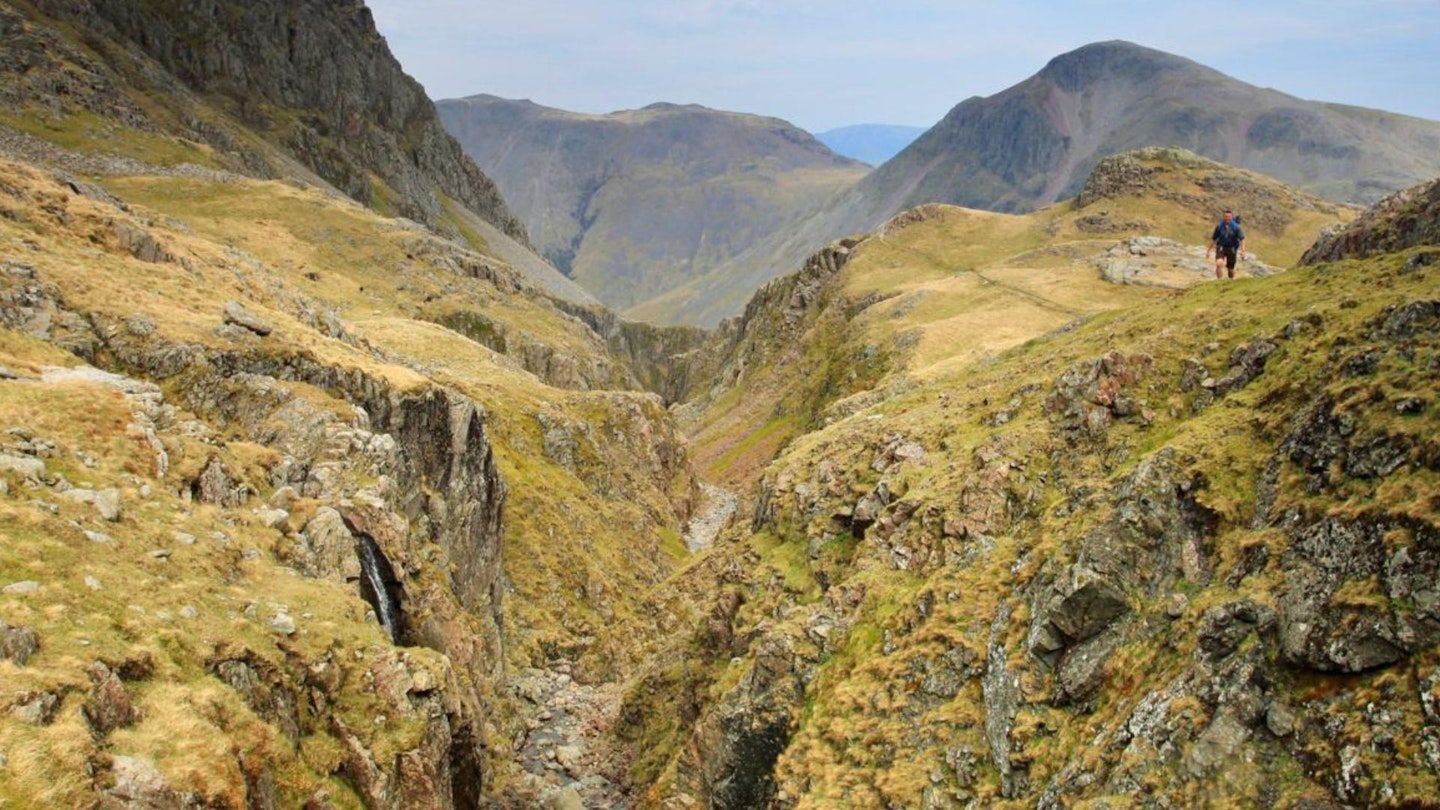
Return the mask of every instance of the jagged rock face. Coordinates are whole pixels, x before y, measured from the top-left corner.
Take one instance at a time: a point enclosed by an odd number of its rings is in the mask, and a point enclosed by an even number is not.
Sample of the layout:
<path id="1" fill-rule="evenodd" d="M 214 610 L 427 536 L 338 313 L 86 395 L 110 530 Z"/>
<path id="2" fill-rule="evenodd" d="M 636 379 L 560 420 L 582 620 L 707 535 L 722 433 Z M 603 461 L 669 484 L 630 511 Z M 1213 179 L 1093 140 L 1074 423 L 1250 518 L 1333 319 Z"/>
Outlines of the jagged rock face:
<path id="1" fill-rule="evenodd" d="M 446 216 L 440 194 L 459 202 L 523 243 L 524 228 L 509 212 L 494 185 L 463 153 L 441 126 L 433 106 L 418 83 L 406 76 L 376 31 L 370 11 L 358 0 L 340 4 L 317 2 L 230 2 L 218 0 L 187 4 L 182 15 L 168 5 L 138 1 L 47 0 L 34 5 L 41 13 L 63 20 L 103 42 L 146 56 L 198 94 L 226 100 L 233 115 L 262 132 L 267 132 L 311 170 L 347 194 L 370 205 L 379 203 L 370 175 L 378 176 L 394 193 L 399 214 L 435 226 Z M 234 146 L 234 138 L 197 123 L 193 137 L 227 150 Z M 165 93 L 168 78 L 140 70 L 141 88 Z M 126 108 L 121 100 L 101 102 L 102 106 Z M 112 97 L 102 85 L 94 95 Z"/>
<path id="2" fill-rule="evenodd" d="M 478 672 L 496 672 L 502 659 L 499 628 L 501 605 L 500 526 L 505 493 L 486 434 L 484 410 L 462 394 L 443 388 L 429 388 L 410 394 L 394 391 L 385 381 L 319 364 L 302 357 L 213 353 L 188 388 L 190 406 L 200 413 L 213 414 L 259 438 L 297 452 L 282 462 L 280 484 L 298 485 L 308 496 L 330 500 L 354 491 L 350 478 L 356 473 L 379 477 L 380 484 L 367 493 L 381 508 L 349 513 L 389 556 L 418 561 L 423 543 L 437 543 L 453 567 L 446 594 L 412 593 L 406 612 L 434 612 L 434 619 L 416 624 L 417 639 L 446 651 Z M 310 412 L 314 421 L 296 418 L 310 409 L 278 382 L 300 382 L 334 392 L 357 405 L 357 423 L 344 426 L 327 414 Z M 429 603 L 434 599 L 444 600 L 449 593 L 487 622 L 479 643 L 450 650 L 453 609 Z M 133 346 L 111 349 L 137 369 L 158 375 L 158 370 L 145 365 L 156 349 Z M 277 424 L 292 428 L 275 434 Z"/>
<path id="3" fill-rule="evenodd" d="M 688 726 L 661 795 L 723 805 L 736 785 L 764 807 L 849 806 L 968 807 L 1009 801 L 1051 809 L 1118 796 L 1146 796 L 1155 806 L 1224 794 L 1243 804 L 1307 800 L 1331 806 L 1428 804 L 1440 769 L 1440 714 L 1435 711 L 1440 653 L 1436 499 L 1431 484 L 1440 464 L 1433 430 L 1440 310 L 1423 250 L 1379 260 L 1321 268 L 1267 287 L 1274 295 L 1252 309 L 1223 294 L 1181 296 L 1140 323 L 1129 315 L 1078 329 L 1085 351 L 1065 336 L 1018 353 L 1013 363 L 983 364 L 861 412 L 793 443 L 763 476 L 749 533 L 733 532 L 719 567 L 746 607 L 700 616 L 691 645 L 722 670 Z M 801 279 L 766 289 L 770 318 L 783 291 L 804 308 Z M 746 763 L 769 762 L 774 733 L 784 735 L 772 775 L 746 772 Z M 1309 288 L 1343 283 L 1346 293 L 1332 301 Z M 1124 172 L 1101 195 L 1128 194 Z"/>
<path id="4" fill-rule="evenodd" d="M 1351 258 L 1359 258 L 1421 246 L 1440 246 L 1440 178 L 1396 193 L 1369 209 L 1360 217 L 1340 230 L 1322 235 L 1301 259 L 1302 266 Z M 1440 257 L 1435 252 L 1420 253 L 1412 259 L 1416 268 L 1435 263 Z"/>
<path id="5" fill-rule="evenodd" d="M 686 326 L 660 326 L 623 320 L 610 310 L 561 304 L 563 308 L 586 323 L 595 333 L 604 338 L 611 355 L 625 363 L 641 388 L 660 395 L 667 404 L 685 402 L 714 375 L 715 352 L 711 350 L 715 343 L 713 332 Z"/>

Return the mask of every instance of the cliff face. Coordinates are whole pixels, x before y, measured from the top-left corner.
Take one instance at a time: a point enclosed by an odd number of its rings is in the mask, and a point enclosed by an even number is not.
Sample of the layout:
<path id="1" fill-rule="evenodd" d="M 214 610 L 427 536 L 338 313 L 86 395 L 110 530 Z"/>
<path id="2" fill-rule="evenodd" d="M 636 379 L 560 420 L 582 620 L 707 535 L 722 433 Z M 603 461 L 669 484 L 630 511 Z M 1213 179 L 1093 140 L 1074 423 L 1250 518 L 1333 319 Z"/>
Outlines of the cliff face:
<path id="1" fill-rule="evenodd" d="M 363 3 L 285 2 L 240 3 L 218 0 L 186 5 L 183 15 L 171 3 L 140 0 L 89 3 L 84 0 L 42 0 L 27 6 L 32 12 L 65 22 L 111 63 L 99 73 L 118 67 L 135 92 L 160 98 L 172 92 L 174 81 L 273 141 L 316 174 L 357 200 L 433 226 L 450 222 L 446 199 L 474 212 L 510 236 L 525 242 L 524 227 L 512 216 L 492 182 L 470 162 L 444 130 L 422 88 L 404 73 L 385 45 Z M 189 137 L 223 151 L 245 151 L 244 138 L 202 115 L 185 121 Z M 112 106 L 129 107 L 132 119 L 139 110 L 119 99 Z M 251 166 L 264 159 L 252 153 Z M 271 160 L 271 172 L 284 172 Z"/>

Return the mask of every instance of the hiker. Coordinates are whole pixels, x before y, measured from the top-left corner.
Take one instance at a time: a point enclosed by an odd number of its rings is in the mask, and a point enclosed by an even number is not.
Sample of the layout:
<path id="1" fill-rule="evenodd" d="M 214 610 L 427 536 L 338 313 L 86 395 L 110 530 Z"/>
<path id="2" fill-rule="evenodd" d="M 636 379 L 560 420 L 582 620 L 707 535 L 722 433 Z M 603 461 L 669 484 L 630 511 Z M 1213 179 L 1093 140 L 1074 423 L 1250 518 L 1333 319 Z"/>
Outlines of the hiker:
<path id="1" fill-rule="evenodd" d="M 1222 220 L 1214 229 L 1206 257 L 1210 256 L 1212 250 L 1215 254 L 1215 278 L 1222 279 L 1222 266 L 1228 273 L 1228 277 L 1233 279 L 1235 266 L 1240 256 L 1243 255 L 1246 237 L 1232 211 L 1228 209 L 1223 212 Z"/>

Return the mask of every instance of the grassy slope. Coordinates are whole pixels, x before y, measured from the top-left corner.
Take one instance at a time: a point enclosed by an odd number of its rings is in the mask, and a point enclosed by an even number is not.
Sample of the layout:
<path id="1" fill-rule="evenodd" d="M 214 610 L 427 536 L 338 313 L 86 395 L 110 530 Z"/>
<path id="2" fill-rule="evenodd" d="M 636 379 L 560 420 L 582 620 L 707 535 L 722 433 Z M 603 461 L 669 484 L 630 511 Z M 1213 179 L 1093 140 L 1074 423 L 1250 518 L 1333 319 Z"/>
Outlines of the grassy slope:
<path id="1" fill-rule="evenodd" d="M 111 735 L 107 754 L 145 757 L 156 763 L 172 787 L 221 803 L 243 804 L 247 782 L 235 754 L 239 750 L 273 770 L 283 795 L 300 802 L 318 787 L 328 787 L 342 806 L 358 806 L 345 784 L 327 777 L 340 762 L 340 744 L 323 732 L 306 739 L 303 753 L 241 701 L 241 696 L 206 670 L 220 649 L 246 649 L 303 662 L 331 661 L 344 681 L 358 678 L 396 653 L 377 624 L 364 620 L 368 608 L 349 587 L 299 577 L 277 562 L 293 539 L 263 526 L 248 511 L 196 505 L 174 491 L 174 482 L 195 473 L 216 450 L 199 439 L 167 446 L 174 471 L 164 481 L 154 472 L 154 452 L 125 428 L 132 422 L 131 406 L 113 389 L 93 383 L 9 383 L 0 388 L 0 423 L 54 444 L 46 469 L 79 487 L 119 485 L 124 512 L 117 523 L 100 520 L 92 507 L 35 490 L 18 476 L 5 476 L 9 495 L 0 499 L 0 582 L 38 580 L 42 588 L 33 594 L 0 596 L 4 620 L 37 631 L 42 651 L 22 668 L 0 661 L 7 705 L 19 705 L 46 691 L 63 698 L 53 724 L 29 725 L 8 713 L 0 724 L 0 748 L 9 759 L 0 797 L 23 806 L 81 806 L 91 799 L 86 759 L 95 756 L 90 729 L 78 710 L 91 686 L 85 674 L 92 661 L 146 661 L 154 673 L 127 685 L 142 720 Z M 386 726 L 372 718 L 396 711 L 379 696 L 352 688 L 341 692 L 332 711 L 379 753 L 415 747 L 421 725 L 403 716 Z M 21 375 L 38 375 L 42 368 L 73 366 L 76 357 L 5 329 L 0 337 L 0 363 Z M 219 458 L 251 484 L 262 480 L 269 449 L 234 442 L 219 449 Z M 266 622 L 283 608 L 298 620 L 300 631 L 279 642 Z M 424 649 L 404 654 L 439 672 L 443 658 Z M 95 544 L 83 531 L 103 532 L 111 541 Z M 176 531 L 199 538 L 192 546 L 176 540 Z M 292 520 L 303 521 L 307 505 L 297 505 Z M 53 515 L 30 498 L 58 505 Z M 159 548 L 171 552 L 164 560 L 150 554 Z"/>

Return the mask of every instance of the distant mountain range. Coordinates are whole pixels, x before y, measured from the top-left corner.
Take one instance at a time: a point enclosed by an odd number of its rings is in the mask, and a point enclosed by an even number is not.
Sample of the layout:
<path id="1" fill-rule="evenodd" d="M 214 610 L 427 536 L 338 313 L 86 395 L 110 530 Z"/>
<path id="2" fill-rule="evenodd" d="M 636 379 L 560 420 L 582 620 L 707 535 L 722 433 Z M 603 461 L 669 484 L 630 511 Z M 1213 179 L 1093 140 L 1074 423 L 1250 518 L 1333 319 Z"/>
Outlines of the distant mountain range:
<path id="1" fill-rule="evenodd" d="M 882 164 L 892 158 L 926 131 L 924 127 L 878 124 L 860 124 L 841 127 L 818 133 L 814 136 L 836 153 L 859 160 L 874 166 Z"/>
<path id="2" fill-rule="evenodd" d="M 714 110 L 694 105 L 654 104 L 643 109 L 600 115 L 580 114 L 487 95 L 438 102 L 442 122 L 479 166 L 493 177 L 541 254 L 608 305 L 621 310 L 640 304 L 728 264 L 739 252 L 791 226 L 794 220 L 852 185 L 868 172 L 867 165 L 836 155 L 809 134 L 779 119 Z M 739 308 L 744 298 L 738 297 L 726 306 Z"/>
<path id="3" fill-rule="evenodd" d="M 1179 146 L 1227 164 L 1259 171 L 1334 202 L 1365 202 L 1440 175 L 1440 123 L 1370 109 L 1302 100 L 1271 89 L 1257 88 L 1187 59 L 1126 42 L 1114 41 L 1088 45 L 1052 59 L 1038 74 L 996 95 L 962 101 L 938 124 L 889 161 L 797 223 L 756 244 L 732 262 L 632 314 L 665 321 L 711 324 L 738 312 L 736 288 L 750 290 L 794 268 L 819 247 L 840 236 L 870 230 L 899 212 L 931 201 L 1004 212 L 1028 212 L 1078 194 L 1089 172 L 1107 155 L 1150 146 Z"/>

